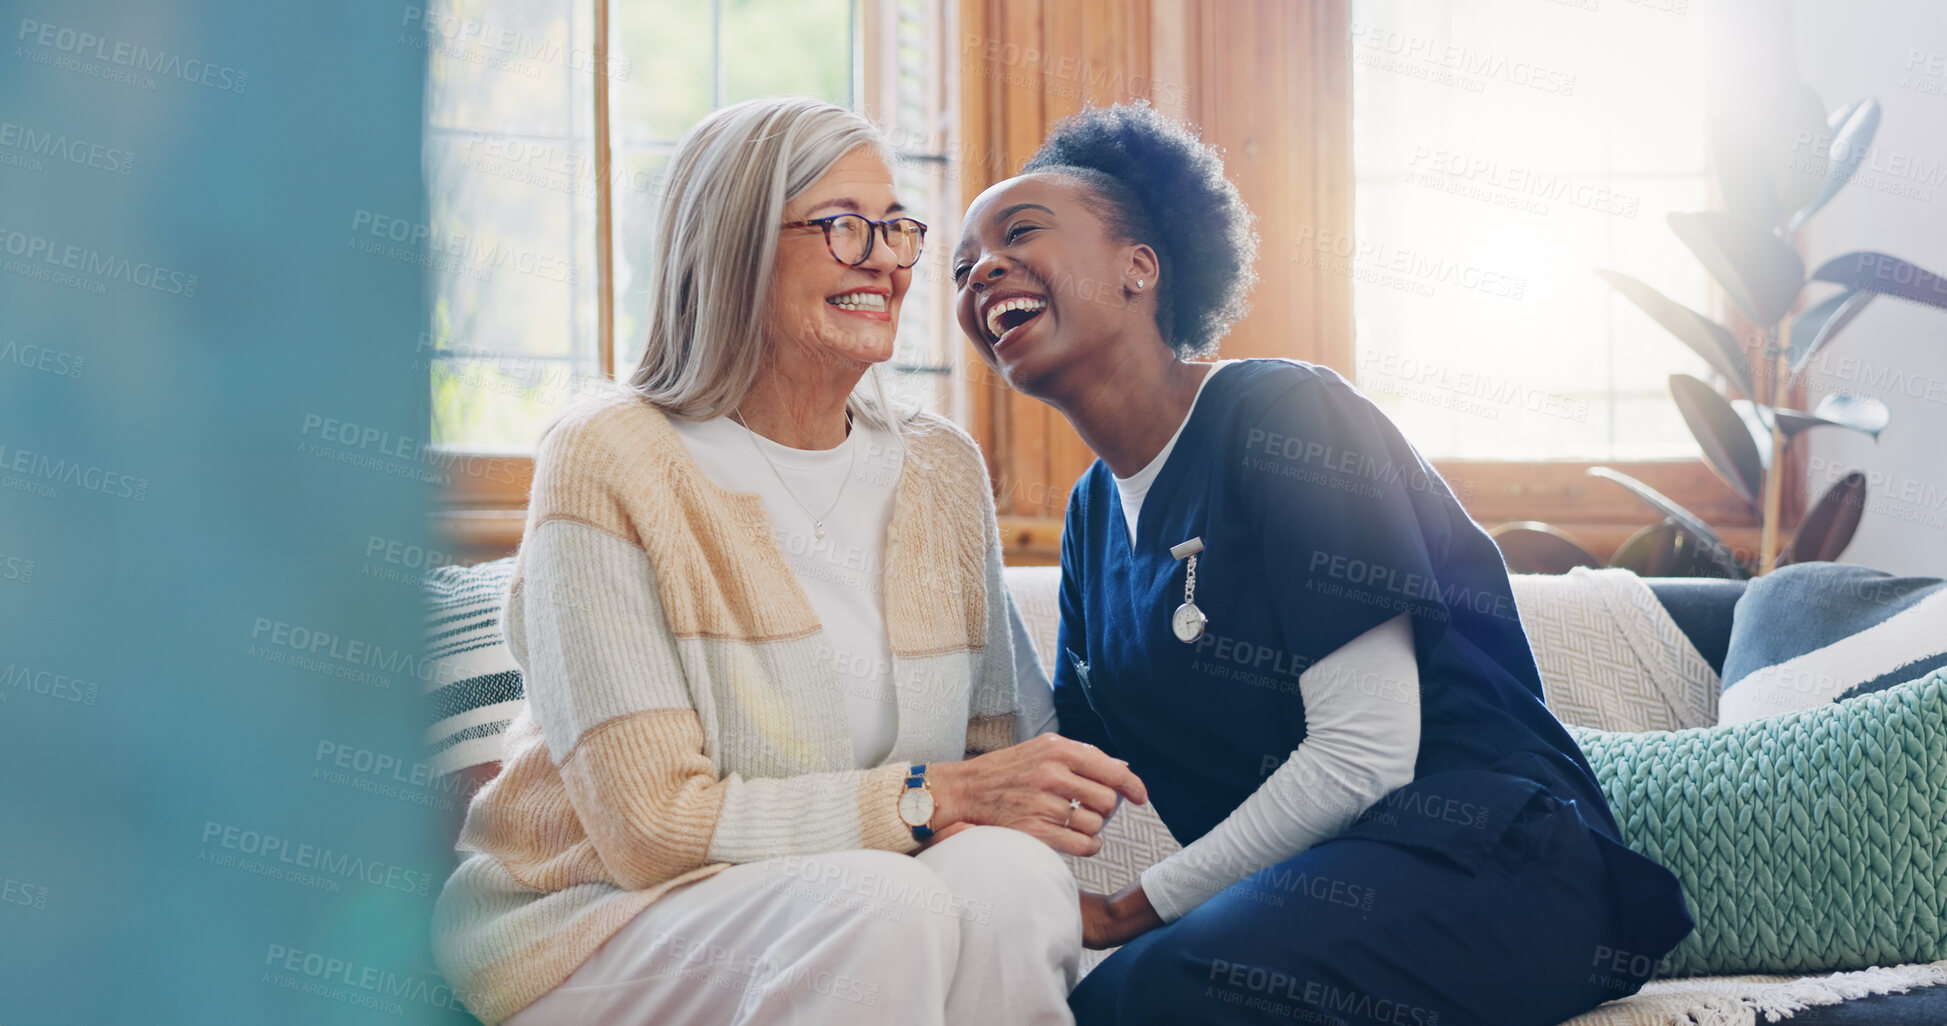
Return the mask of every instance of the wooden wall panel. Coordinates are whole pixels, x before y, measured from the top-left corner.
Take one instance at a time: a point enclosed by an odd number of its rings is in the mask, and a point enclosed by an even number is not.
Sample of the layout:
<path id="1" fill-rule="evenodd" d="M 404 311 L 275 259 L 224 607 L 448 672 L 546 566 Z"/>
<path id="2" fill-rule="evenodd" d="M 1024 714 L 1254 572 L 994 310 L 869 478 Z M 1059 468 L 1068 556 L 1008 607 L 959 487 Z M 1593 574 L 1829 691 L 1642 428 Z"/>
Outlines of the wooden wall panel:
<path id="1" fill-rule="evenodd" d="M 1037 149 L 1044 134 L 1043 126 L 1053 121 L 1046 103 L 1048 93 L 1037 77 L 1050 47 L 1044 29 L 1047 15 L 1072 7 L 1072 1 L 1030 2 L 1026 0 L 1007 0 L 1003 4 L 1001 63 L 1003 89 L 1003 163 L 992 169 L 994 182 L 1009 176 Z M 1009 506 L 1033 507 L 1036 487 L 1049 480 L 1053 472 L 1049 459 L 1050 437 L 1057 419 L 1046 406 L 1010 390 L 1003 390 L 1002 408 L 1010 423 L 1009 449 L 1001 454 L 1005 461 L 995 486 L 1009 498 Z"/>
<path id="2" fill-rule="evenodd" d="M 997 36 L 998 0 L 960 0 L 959 39 L 952 49 L 959 55 L 958 84 L 959 107 L 958 150 L 947 173 L 962 184 L 962 210 L 991 179 L 992 173 L 985 170 L 987 152 L 1000 134 L 999 90 L 980 73 L 992 71 L 982 57 L 982 41 Z M 991 476 L 997 478 L 996 449 L 1005 443 L 1006 423 L 998 414 L 998 393 L 993 387 L 984 365 L 970 353 L 965 353 L 967 428 L 982 445 Z"/>

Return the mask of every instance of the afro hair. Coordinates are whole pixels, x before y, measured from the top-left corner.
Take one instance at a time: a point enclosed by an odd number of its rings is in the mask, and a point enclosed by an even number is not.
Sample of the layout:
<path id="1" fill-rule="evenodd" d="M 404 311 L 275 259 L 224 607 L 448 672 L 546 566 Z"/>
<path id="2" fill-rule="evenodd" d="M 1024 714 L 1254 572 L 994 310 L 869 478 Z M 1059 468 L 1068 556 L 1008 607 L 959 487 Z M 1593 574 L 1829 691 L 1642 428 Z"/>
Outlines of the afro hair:
<path id="1" fill-rule="evenodd" d="M 1213 354 L 1217 342 L 1248 310 L 1247 296 L 1256 279 L 1254 264 L 1258 241 L 1253 216 L 1226 175 L 1219 152 L 1147 104 L 1139 102 L 1087 109 L 1057 123 L 1042 146 L 1023 166 L 1022 173 L 1066 174 L 1079 179 L 1100 197 L 1111 230 L 1126 239 L 1147 244 L 1156 251 L 1161 265 L 1157 323 L 1164 340 L 1183 357 Z"/>

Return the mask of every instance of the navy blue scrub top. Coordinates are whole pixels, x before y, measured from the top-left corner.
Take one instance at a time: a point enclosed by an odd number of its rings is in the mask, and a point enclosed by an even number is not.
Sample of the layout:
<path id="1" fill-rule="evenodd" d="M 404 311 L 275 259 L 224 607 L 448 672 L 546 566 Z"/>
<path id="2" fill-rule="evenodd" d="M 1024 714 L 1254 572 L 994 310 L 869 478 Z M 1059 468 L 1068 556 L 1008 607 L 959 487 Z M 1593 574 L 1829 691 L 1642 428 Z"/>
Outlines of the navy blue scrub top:
<path id="1" fill-rule="evenodd" d="M 1293 361 L 1251 359 L 1228 366 L 1210 380 L 1143 502 L 1133 547 L 1111 471 L 1098 459 L 1077 483 L 1070 499 L 1063 539 L 1060 642 L 1053 693 L 1062 731 L 1129 761 L 1174 837 L 1186 846 L 1226 817 L 1285 761 L 1307 734 L 1298 676 L 1308 667 L 1368 630 L 1403 613 L 1411 614 L 1422 722 L 1415 779 L 1450 770 L 1497 770 L 1497 780 L 1531 780 L 1563 801 L 1574 801 L 1588 828 L 1620 844 L 1617 828 L 1585 757 L 1543 703 L 1539 674 L 1515 608 L 1502 555 L 1441 479 L 1379 410 L 1330 369 Z M 1170 547 L 1200 536 L 1195 602 L 1210 619 L 1202 637 L 1184 644 L 1171 631 L 1170 616 L 1184 598 L 1186 561 L 1171 558 Z M 1459 796 L 1447 818 L 1473 816 L 1473 803 L 1504 804 L 1502 795 Z M 1362 685 L 1380 690 L 1404 685 L 1375 679 Z"/>

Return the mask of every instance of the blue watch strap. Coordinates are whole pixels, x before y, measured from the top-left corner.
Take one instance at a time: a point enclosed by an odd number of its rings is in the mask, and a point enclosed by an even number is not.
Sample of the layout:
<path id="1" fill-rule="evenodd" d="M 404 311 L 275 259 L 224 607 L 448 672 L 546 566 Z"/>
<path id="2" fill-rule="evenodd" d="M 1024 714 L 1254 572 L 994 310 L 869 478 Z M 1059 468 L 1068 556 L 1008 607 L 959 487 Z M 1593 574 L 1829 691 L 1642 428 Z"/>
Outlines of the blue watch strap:
<path id="1" fill-rule="evenodd" d="M 913 764 L 906 779 L 906 789 L 909 790 L 925 786 L 926 764 Z M 927 825 L 910 825 L 910 831 L 915 839 L 922 842 L 932 837 L 935 832 Z"/>

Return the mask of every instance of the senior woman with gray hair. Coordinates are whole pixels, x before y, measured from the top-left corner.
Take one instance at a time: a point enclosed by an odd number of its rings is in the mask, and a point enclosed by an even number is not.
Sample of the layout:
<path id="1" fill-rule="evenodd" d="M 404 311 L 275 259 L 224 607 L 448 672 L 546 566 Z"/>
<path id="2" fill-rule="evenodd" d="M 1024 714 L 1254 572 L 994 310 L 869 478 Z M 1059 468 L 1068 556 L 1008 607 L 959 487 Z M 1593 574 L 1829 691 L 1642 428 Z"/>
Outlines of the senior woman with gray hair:
<path id="1" fill-rule="evenodd" d="M 629 383 L 565 413 L 545 431 L 506 614 L 507 639 L 525 674 L 526 710 L 507 729 L 502 772 L 472 800 L 459 846 L 465 856 L 438 899 L 434 940 L 441 968 L 479 1018 L 494 1024 L 1066 1023 L 1082 938 L 1076 885 L 1056 851 L 1090 855 L 1119 795 L 1145 801 L 1141 781 L 1096 748 L 1047 733 L 1052 703 L 1005 591 L 991 488 L 977 447 L 941 417 L 895 410 L 860 380 L 892 354 L 897 316 L 926 232 L 898 203 L 883 137 L 857 114 L 812 100 L 743 103 L 711 114 L 683 139 L 670 162 L 652 259 L 647 351 Z"/>

